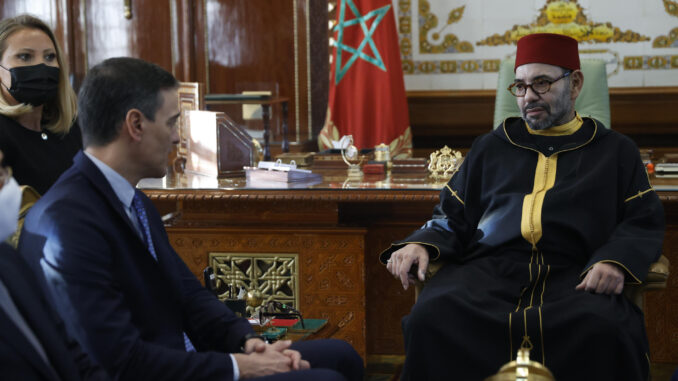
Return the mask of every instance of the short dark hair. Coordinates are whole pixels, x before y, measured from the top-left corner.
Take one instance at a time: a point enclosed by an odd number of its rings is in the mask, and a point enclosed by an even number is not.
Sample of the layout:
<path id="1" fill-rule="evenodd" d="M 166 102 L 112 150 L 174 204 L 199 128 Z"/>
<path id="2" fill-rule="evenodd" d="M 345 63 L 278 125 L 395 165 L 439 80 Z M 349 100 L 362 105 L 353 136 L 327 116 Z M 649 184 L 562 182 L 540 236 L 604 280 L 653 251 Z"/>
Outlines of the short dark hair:
<path id="1" fill-rule="evenodd" d="M 168 72 L 157 65 L 139 59 L 126 57 L 109 58 L 91 68 L 82 84 L 78 96 L 79 122 L 82 132 L 83 146 L 104 146 L 113 141 L 118 136 L 123 121 L 128 111 L 135 108 L 141 111 L 146 118 L 154 120 L 156 112 L 162 105 L 161 91 L 178 87 L 178 81 Z"/>

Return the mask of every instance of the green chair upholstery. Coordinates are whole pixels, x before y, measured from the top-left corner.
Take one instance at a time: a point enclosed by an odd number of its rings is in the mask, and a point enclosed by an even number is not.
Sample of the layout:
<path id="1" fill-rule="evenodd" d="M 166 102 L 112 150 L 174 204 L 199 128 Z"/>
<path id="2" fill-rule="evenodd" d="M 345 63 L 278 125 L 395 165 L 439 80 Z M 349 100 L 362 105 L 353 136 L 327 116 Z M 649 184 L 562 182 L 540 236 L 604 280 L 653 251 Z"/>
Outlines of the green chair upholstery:
<path id="1" fill-rule="evenodd" d="M 610 108 L 606 69 L 604 61 L 597 59 L 581 59 L 581 70 L 584 76 L 584 82 L 582 90 L 575 103 L 575 109 L 582 116 L 590 116 L 602 122 L 606 127 L 610 129 Z M 515 80 L 514 69 L 515 58 L 502 60 L 500 66 L 496 98 L 493 127 L 497 128 L 507 117 L 521 116 L 515 97 L 506 89 Z"/>

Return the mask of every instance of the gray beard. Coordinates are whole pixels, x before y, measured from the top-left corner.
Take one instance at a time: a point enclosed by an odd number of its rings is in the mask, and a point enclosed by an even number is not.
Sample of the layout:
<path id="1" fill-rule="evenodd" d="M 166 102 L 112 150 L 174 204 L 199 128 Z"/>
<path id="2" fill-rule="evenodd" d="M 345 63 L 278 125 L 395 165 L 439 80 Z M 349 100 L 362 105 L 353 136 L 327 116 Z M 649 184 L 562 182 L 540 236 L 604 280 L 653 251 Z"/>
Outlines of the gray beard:
<path id="1" fill-rule="evenodd" d="M 569 101 L 570 92 L 568 88 L 557 100 L 554 106 L 555 111 L 552 114 L 552 109 L 546 102 L 536 102 L 526 105 L 522 111 L 522 116 L 528 125 L 533 130 L 543 130 L 564 124 L 570 121 L 569 116 L 571 110 L 570 99 Z M 538 121 L 533 121 L 527 118 L 527 114 L 526 111 L 535 107 L 541 107 L 546 111 L 547 115 L 546 119 Z"/>

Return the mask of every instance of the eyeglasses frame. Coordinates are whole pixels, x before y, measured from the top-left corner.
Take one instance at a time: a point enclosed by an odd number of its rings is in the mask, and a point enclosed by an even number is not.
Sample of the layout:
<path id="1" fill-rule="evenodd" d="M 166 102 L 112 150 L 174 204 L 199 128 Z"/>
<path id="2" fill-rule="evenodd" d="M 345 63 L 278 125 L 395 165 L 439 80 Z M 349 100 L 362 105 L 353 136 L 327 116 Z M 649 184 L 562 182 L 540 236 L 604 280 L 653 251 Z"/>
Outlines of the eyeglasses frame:
<path id="1" fill-rule="evenodd" d="M 532 90 L 535 94 L 544 94 L 550 91 L 552 85 L 559 80 L 570 76 L 574 72 L 571 70 L 567 71 L 557 78 L 552 80 L 548 79 L 543 80 L 549 84 L 546 90 L 542 92 L 537 91 L 533 86 L 534 82 L 530 84 L 524 83 L 520 83 L 526 86 L 525 94 L 521 95 L 518 95 L 513 92 L 514 87 L 519 84 L 519 82 L 514 82 L 510 85 L 509 85 L 507 89 L 513 96 L 518 97 L 522 97 L 526 96 L 528 88 Z"/>

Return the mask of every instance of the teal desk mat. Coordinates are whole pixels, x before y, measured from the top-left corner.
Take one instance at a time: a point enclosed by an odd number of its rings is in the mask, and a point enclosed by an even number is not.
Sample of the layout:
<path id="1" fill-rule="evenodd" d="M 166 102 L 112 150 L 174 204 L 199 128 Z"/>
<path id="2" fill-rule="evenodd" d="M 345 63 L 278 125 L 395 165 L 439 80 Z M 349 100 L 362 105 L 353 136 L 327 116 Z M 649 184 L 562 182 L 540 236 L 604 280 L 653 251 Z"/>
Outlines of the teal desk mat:
<path id="1" fill-rule="evenodd" d="M 300 321 L 295 324 L 289 328 L 290 332 L 317 332 L 327 324 L 327 319 L 304 319 L 304 328 Z"/>
<path id="2" fill-rule="evenodd" d="M 260 334 L 268 340 L 277 340 L 279 339 L 286 334 L 287 330 L 286 328 L 278 327 L 270 327 Z"/>

